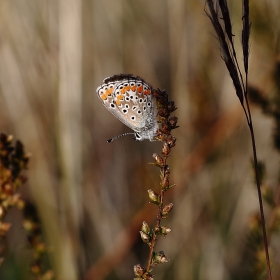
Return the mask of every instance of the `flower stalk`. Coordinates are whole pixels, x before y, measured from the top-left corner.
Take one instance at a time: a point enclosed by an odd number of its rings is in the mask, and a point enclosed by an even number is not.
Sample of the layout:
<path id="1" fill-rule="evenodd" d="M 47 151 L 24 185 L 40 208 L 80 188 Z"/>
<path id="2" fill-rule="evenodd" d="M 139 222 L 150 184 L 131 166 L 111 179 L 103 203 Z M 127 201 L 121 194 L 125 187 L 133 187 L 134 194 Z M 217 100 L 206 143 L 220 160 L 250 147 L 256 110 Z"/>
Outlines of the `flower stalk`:
<path id="1" fill-rule="evenodd" d="M 174 184 L 170 184 L 170 169 L 167 163 L 167 158 L 170 156 L 171 150 L 176 144 L 176 138 L 170 134 L 172 130 L 178 127 L 177 124 L 178 118 L 174 116 L 170 118 L 170 114 L 176 110 L 176 108 L 173 101 L 169 101 L 167 92 L 158 89 L 154 89 L 153 94 L 157 101 L 157 105 L 159 118 L 159 122 L 161 123 L 161 128 L 158 130 L 156 140 L 161 141 L 163 145 L 162 148 L 161 155 L 154 153 L 153 156 L 154 162 L 152 164 L 160 169 L 160 194 L 152 190 L 148 190 L 148 194 L 150 202 L 158 206 L 157 218 L 155 227 L 151 229 L 146 222 L 143 222 L 140 234 L 143 241 L 149 245 L 149 253 L 146 268 L 142 267 L 138 264 L 134 266 L 134 272 L 135 276 L 134 280 L 144 279 L 149 280 L 154 280 L 154 275 L 151 274 L 152 268 L 156 265 L 164 263 L 170 260 L 166 257 L 163 251 L 155 252 L 154 250 L 157 238 L 160 236 L 166 237 L 172 230 L 168 227 L 160 225 L 162 220 L 168 217 L 173 207 L 172 202 L 164 206 L 164 196 L 166 191 L 176 185 Z"/>

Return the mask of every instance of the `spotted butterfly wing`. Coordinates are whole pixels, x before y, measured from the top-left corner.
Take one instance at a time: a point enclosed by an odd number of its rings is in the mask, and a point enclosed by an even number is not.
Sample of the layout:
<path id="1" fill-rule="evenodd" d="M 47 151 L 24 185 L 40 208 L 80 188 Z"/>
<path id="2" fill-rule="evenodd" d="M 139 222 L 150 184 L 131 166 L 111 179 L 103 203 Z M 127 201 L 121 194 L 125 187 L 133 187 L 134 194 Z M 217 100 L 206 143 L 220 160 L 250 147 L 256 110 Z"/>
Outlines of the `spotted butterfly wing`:
<path id="1" fill-rule="evenodd" d="M 103 104 L 113 115 L 134 131 L 136 140 L 141 140 L 146 139 L 153 140 L 158 128 L 158 124 L 156 119 L 157 113 L 156 103 L 152 93 L 152 89 L 142 78 L 129 75 L 120 74 L 104 79 L 103 84 L 97 88 L 97 93 Z"/>

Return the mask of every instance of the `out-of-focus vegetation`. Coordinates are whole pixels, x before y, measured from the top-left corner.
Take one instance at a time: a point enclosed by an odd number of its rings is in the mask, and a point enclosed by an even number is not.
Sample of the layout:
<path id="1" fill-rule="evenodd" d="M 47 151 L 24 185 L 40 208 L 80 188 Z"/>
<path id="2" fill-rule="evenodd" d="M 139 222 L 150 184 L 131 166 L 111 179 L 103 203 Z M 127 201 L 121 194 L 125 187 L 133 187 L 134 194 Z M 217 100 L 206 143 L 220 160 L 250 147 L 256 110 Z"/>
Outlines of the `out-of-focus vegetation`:
<path id="1" fill-rule="evenodd" d="M 155 142 L 135 142 L 128 136 L 107 145 L 107 139 L 129 130 L 108 112 L 97 98 L 95 90 L 105 77 L 119 73 L 130 73 L 141 76 L 155 87 L 166 89 L 171 100 L 175 101 L 180 128 L 174 131 L 177 143 L 169 162 L 172 169 L 171 180 L 177 184 L 165 199 L 175 204 L 167 224 L 173 230 L 162 243 L 160 239 L 156 246 L 164 251 L 170 261 L 154 269 L 157 279 L 196 279 L 200 280 L 257 279 L 253 273 L 259 269 L 260 280 L 262 267 L 256 267 L 264 255 L 255 253 L 252 232 L 257 228 L 258 200 L 251 163 L 252 155 L 248 128 L 232 84 L 219 53 L 219 45 L 204 10 L 204 1 L 120 0 L 91 1 L 67 0 L 2 0 L 0 4 L 0 131 L 13 135 L 24 143 L 25 149 L 32 154 L 27 172 L 28 182 L 22 190 L 22 196 L 36 204 L 46 243 L 51 247 L 50 262 L 57 279 L 133 279 L 133 264 L 145 262 L 149 250 L 138 235 L 143 220 L 154 223 L 157 208 L 147 202 L 147 190 L 159 184 L 157 169 L 150 165 L 153 152 L 160 153 L 160 144 Z M 279 94 L 279 63 L 280 45 L 279 0 L 251 1 L 251 26 L 249 73 L 249 84 L 278 106 Z M 22 225 L 21 212 L 15 210 L 8 213 L 6 221 L 12 224 L 6 238 L 3 263 L 0 269 L 0 279 L 31 279 L 28 270 L 32 257 Z M 279 187 L 279 153 L 274 147 L 277 124 L 257 106 L 253 107 L 253 117 L 258 153 L 266 171 L 263 182 L 277 205 L 276 193 Z M 280 279 L 279 248 L 280 236 L 275 229 L 269 236 L 274 279 Z M 236 45 L 241 41 L 241 3 L 229 0 Z M 265 207 L 268 226 L 272 219 L 270 207 Z"/>

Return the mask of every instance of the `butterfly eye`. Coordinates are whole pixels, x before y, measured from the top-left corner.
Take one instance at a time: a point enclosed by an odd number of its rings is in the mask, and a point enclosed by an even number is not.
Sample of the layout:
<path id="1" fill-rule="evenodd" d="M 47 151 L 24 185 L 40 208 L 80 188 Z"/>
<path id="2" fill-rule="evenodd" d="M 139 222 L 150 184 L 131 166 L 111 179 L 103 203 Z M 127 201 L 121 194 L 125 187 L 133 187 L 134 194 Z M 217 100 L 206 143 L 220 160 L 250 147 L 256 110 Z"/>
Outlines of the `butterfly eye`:
<path id="1" fill-rule="evenodd" d="M 133 122 L 135 120 L 135 116 L 131 116 L 130 120 L 131 119 Z"/>
<path id="2" fill-rule="evenodd" d="M 125 108 L 128 109 L 129 109 L 129 105 L 127 104 L 125 104 Z"/>
<path id="3" fill-rule="evenodd" d="M 142 138 L 138 132 L 135 132 L 135 140 L 141 141 L 142 139 Z"/>
<path id="4" fill-rule="evenodd" d="M 128 101 L 131 99 L 128 97 L 126 97 L 125 100 Z"/>
<path id="5" fill-rule="evenodd" d="M 110 103 L 110 107 L 113 108 L 115 108 L 115 104 L 114 103 Z"/>
<path id="6" fill-rule="evenodd" d="M 142 113 L 141 110 L 138 110 L 137 113 L 140 114 Z"/>
<path id="7" fill-rule="evenodd" d="M 143 99 L 141 97 L 139 100 L 139 103 L 142 103 L 143 101 Z"/>
<path id="8" fill-rule="evenodd" d="M 143 110 L 146 111 L 146 106 L 145 107 L 144 105 Z"/>
<path id="9" fill-rule="evenodd" d="M 151 102 L 148 102 L 147 105 L 149 107 L 151 107 Z"/>
<path id="10" fill-rule="evenodd" d="M 132 109 L 134 111 L 138 108 L 135 106 L 133 106 Z"/>
<path id="11" fill-rule="evenodd" d="M 133 95 L 132 96 L 131 94 L 130 99 L 133 99 Z"/>
<path id="12" fill-rule="evenodd" d="M 122 112 L 125 114 L 127 114 L 127 109 L 123 109 Z"/>

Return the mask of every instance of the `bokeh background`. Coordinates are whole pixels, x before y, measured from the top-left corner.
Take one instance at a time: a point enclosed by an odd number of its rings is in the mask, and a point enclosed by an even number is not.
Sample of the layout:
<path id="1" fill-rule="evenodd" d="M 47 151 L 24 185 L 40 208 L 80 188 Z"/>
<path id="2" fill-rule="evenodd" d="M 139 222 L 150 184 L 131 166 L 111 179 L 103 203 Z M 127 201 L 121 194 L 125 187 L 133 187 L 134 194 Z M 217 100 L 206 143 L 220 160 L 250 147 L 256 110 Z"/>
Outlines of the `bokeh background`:
<path id="1" fill-rule="evenodd" d="M 155 87 L 166 90 L 179 109 L 174 113 L 179 119 L 180 128 L 174 131 L 177 143 L 169 160 L 172 182 L 177 184 L 166 197 L 166 202 L 174 202 L 173 214 L 162 223 L 172 228 L 172 233 L 156 242 L 156 251 L 163 250 L 170 259 L 168 263 L 156 267 L 153 271 L 157 279 L 186 279 L 209 280 L 249 279 L 249 271 L 254 268 L 244 256 L 247 249 L 247 238 L 252 219 L 258 212 L 257 192 L 251 163 L 252 155 L 249 133 L 245 118 L 220 54 L 219 45 L 209 20 L 204 13 L 204 1 L 200 0 L 39 0 L 0 0 L 0 130 L 21 140 L 32 156 L 27 172 L 28 182 L 21 190 L 23 198 L 33 202 L 37 207 L 42 224 L 45 241 L 50 247 L 49 262 L 58 280 L 86 279 L 133 279 L 133 264 L 146 265 L 148 246 L 141 241 L 139 231 L 144 220 L 153 226 L 156 215 L 156 207 L 148 203 L 147 190 L 159 188 L 159 170 L 150 164 L 153 152 L 160 153 L 161 143 L 147 141 L 137 142 L 128 136 L 107 145 L 106 139 L 130 131 L 104 108 L 95 92 L 105 77 L 120 73 L 130 73 L 141 76 Z M 252 24 L 250 44 L 249 83 L 271 97 L 276 91 L 275 72 L 279 63 L 280 2 L 276 0 L 264 1 L 251 1 L 251 18 Z M 32 279 L 28 271 L 31 254 L 22 226 L 22 213 L 14 208 L 6 219 L 13 224 L 5 243 L 5 260 L 0 270 L 0 279 Z M 275 193 L 279 184 L 279 154 L 273 146 L 274 121 L 253 105 L 252 110 L 258 154 L 266 167 L 265 184 Z M 242 64 L 242 55 L 240 43 L 242 23 L 241 1 L 229 1 L 238 57 Z M 270 235 L 272 262 L 274 266 L 274 279 L 280 279 L 279 261 L 280 245 L 279 234 Z M 267 220 L 270 220 L 270 207 L 265 207 Z"/>

